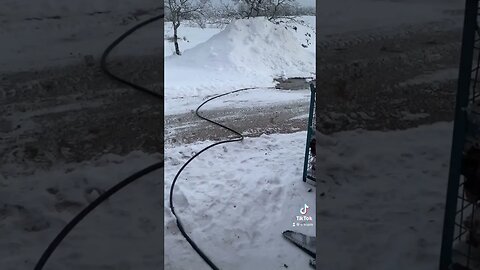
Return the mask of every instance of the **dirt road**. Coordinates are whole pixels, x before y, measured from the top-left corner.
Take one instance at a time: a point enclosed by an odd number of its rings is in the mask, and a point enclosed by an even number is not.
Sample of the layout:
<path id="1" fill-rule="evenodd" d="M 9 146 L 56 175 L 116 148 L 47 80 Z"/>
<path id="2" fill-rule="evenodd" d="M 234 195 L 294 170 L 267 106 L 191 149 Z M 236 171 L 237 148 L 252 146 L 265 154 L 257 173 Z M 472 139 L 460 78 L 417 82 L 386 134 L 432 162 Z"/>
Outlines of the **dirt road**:
<path id="1" fill-rule="evenodd" d="M 3 74 L 0 84 L 0 144 L 1 173 L 15 173 L 6 163 L 24 164 L 23 168 L 48 167 L 57 162 L 77 162 L 87 160 L 106 153 L 125 154 L 135 150 L 142 150 L 148 152 L 163 152 L 163 103 L 146 95 L 113 81 L 102 73 L 98 66 L 75 65 L 64 68 L 9 74 Z M 162 91 L 160 68 L 162 57 L 156 56 L 117 59 L 111 63 L 112 69 L 116 74 L 159 92 Z"/>
<path id="2" fill-rule="evenodd" d="M 234 109 L 228 108 L 202 111 L 202 115 L 220 122 L 240 132 L 246 136 L 258 136 L 262 134 L 283 133 L 288 133 L 302 130 L 306 130 L 308 109 L 308 101 L 296 101 L 285 104 L 245 108 L 241 109 Z M 170 116 L 165 117 L 165 134 L 166 144 L 175 143 L 187 143 L 204 140 L 218 140 L 230 136 L 234 136 L 231 132 L 209 123 L 199 118 L 192 112 L 183 114 Z"/>
<path id="3" fill-rule="evenodd" d="M 449 19 L 412 25 L 406 25 L 385 29 L 375 29 L 361 33 L 357 32 L 340 36 L 331 36 L 330 39 L 319 42 L 317 49 L 318 68 L 317 73 L 317 126 L 320 131 L 327 133 L 358 128 L 381 130 L 407 128 L 439 121 L 449 121 L 453 119 L 453 115 L 461 36 L 462 11 L 450 11 Z"/>

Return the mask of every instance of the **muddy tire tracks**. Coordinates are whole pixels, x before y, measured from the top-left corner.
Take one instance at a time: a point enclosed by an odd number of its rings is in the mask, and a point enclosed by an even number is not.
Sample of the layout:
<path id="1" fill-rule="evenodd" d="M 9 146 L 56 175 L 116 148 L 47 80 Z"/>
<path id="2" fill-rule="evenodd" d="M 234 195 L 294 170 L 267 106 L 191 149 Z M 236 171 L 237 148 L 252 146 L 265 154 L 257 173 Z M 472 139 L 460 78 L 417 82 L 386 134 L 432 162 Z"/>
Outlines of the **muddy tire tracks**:
<path id="1" fill-rule="evenodd" d="M 163 103 L 139 92 L 112 81 L 101 72 L 98 66 L 90 67 L 83 65 L 77 65 L 61 68 L 1 75 L 0 87 L 0 158 L 2 164 L 14 163 L 29 168 L 47 168 L 58 162 L 79 162 L 91 159 L 106 153 L 123 154 L 136 150 L 155 153 L 163 151 Z M 161 74 L 162 70 L 158 67 L 163 65 L 160 57 L 136 57 L 135 59 L 125 58 L 112 61 L 110 65 L 115 73 L 134 82 L 157 91 L 162 91 Z M 1 167 L 0 172 L 5 174 L 13 168 Z"/>
<path id="2" fill-rule="evenodd" d="M 391 34 L 381 34 L 371 37 L 366 33 L 364 38 L 355 39 L 351 42 L 330 41 L 325 43 L 320 43 L 320 48 L 317 52 L 318 69 L 317 74 L 317 127 L 321 132 L 328 133 L 359 128 L 378 130 L 404 129 L 440 121 L 452 121 L 456 86 L 456 76 L 435 76 L 435 72 L 458 69 L 461 35 L 461 29 L 459 20 L 448 20 L 398 29 L 391 29 Z M 420 81 L 415 78 L 431 74 L 429 81 Z"/>
<path id="3" fill-rule="evenodd" d="M 266 106 L 243 108 L 232 108 L 208 110 L 203 110 L 202 114 L 208 118 L 223 123 L 249 137 L 255 137 L 263 134 L 282 133 L 289 133 L 302 130 L 306 130 L 307 122 L 306 114 L 308 114 L 308 101 L 297 101 L 284 104 Z M 211 124 L 199 118 L 192 112 L 188 113 L 169 116 L 165 117 L 165 128 L 166 132 L 165 136 L 166 144 L 189 143 L 206 140 L 217 140 L 232 136 L 231 132 Z"/>

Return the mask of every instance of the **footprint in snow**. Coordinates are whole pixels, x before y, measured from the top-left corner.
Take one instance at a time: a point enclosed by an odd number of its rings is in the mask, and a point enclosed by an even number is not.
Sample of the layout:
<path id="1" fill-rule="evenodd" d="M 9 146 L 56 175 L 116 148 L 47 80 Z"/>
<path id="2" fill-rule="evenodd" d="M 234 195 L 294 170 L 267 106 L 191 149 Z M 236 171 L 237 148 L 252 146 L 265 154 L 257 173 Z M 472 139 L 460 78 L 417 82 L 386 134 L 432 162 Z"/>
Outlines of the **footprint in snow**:
<path id="1" fill-rule="evenodd" d="M 166 223 L 165 229 L 166 231 L 171 233 L 171 234 L 175 235 L 179 233 L 181 233 L 180 232 L 177 226 L 175 219 L 172 219 Z"/>
<path id="2" fill-rule="evenodd" d="M 22 213 L 19 217 L 19 218 L 15 223 L 16 226 L 22 228 L 24 231 L 29 232 L 39 232 L 47 229 L 50 228 L 50 223 L 44 215 L 42 215 L 40 211 L 30 211 L 26 210 L 26 211 Z"/>
<path id="3" fill-rule="evenodd" d="M 0 221 L 12 217 L 17 217 L 23 214 L 26 214 L 27 212 L 28 211 L 24 207 L 20 205 L 10 204 L 3 204 L 0 208 Z"/>
<path id="4" fill-rule="evenodd" d="M 67 211 L 73 214 L 75 214 L 82 210 L 83 206 L 84 208 L 84 203 L 68 200 L 62 200 L 60 201 L 59 201 L 54 205 L 57 212 L 61 213 L 62 212 Z"/>
<path id="5" fill-rule="evenodd" d="M 177 191 L 175 194 L 174 203 L 175 207 L 185 208 L 190 205 L 187 198 L 182 191 Z"/>
<path id="6" fill-rule="evenodd" d="M 96 199 L 101 195 L 104 191 L 99 188 L 93 187 L 89 187 L 85 189 L 84 193 L 84 197 L 87 201 L 89 203 L 93 202 Z"/>

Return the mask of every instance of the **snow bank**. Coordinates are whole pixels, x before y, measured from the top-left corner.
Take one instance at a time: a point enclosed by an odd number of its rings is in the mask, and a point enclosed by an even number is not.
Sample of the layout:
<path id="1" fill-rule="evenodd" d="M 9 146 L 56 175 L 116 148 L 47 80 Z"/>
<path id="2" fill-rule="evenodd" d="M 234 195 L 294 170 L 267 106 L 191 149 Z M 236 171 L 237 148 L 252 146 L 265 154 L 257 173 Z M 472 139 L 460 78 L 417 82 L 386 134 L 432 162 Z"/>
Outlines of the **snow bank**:
<path id="1" fill-rule="evenodd" d="M 315 70 L 315 57 L 314 50 L 304 48 L 312 45 L 310 44 L 302 46 L 302 41 L 294 34 L 295 30 L 282 24 L 275 24 L 263 18 L 253 18 L 234 21 L 223 30 L 206 41 L 186 51 L 180 56 L 173 55 L 165 59 L 165 77 L 166 97 L 171 98 L 182 96 L 206 95 L 225 91 L 234 88 L 254 86 L 272 86 L 274 77 L 286 76 L 290 77 L 299 76 L 311 77 Z M 311 40 L 315 39 L 313 32 Z"/>
<path id="2" fill-rule="evenodd" d="M 188 26 L 194 24 L 187 21 L 182 23 L 178 31 L 179 35 L 179 39 L 178 41 L 180 49 L 183 51 L 190 49 L 196 46 L 201 43 L 205 42 L 209 39 L 214 35 L 219 33 L 223 29 L 221 28 L 211 26 L 201 29 L 197 26 Z M 164 29 L 164 57 L 166 58 L 173 55 L 175 51 L 174 44 L 171 40 L 173 36 L 173 28 L 170 22 L 165 22 Z"/>
<path id="3" fill-rule="evenodd" d="M 278 76 L 286 72 L 300 75 L 310 73 L 314 68 L 315 58 L 309 53 L 301 47 L 297 39 L 288 30 L 281 26 L 270 22 L 264 18 L 249 19 L 237 20 L 228 25 L 225 30 L 214 36 L 204 43 L 184 52 L 182 56 L 173 56 L 168 60 L 173 65 L 178 66 L 214 69 L 218 71 L 239 71 L 243 73 L 254 73 L 258 76 Z"/>

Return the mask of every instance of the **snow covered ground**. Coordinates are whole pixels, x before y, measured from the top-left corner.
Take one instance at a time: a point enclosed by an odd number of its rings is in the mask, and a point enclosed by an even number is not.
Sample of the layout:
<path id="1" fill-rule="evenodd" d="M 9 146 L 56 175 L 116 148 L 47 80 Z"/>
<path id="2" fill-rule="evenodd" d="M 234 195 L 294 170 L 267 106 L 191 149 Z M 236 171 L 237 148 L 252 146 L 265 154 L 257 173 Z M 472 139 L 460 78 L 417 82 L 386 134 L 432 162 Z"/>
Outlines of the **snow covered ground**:
<path id="1" fill-rule="evenodd" d="M 138 22 L 160 14 L 160 2 L 153 0 L 143 0 L 137 1 L 125 0 L 103 1 L 72 1 L 50 0 L 29 1 L 1 0 L 0 22 L 0 50 L 3 54 L 0 58 L 0 71 L 5 72 L 21 71 L 73 64 L 83 63 L 84 56 L 91 55 L 98 59 L 103 51 L 114 39 Z M 161 22 L 147 26 L 133 35 L 123 43 L 112 55 L 133 56 L 161 53 L 163 44 L 158 33 L 161 28 Z"/>
<path id="2" fill-rule="evenodd" d="M 261 136 L 257 138 L 246 138 L 243 142 L 227 144 L 209 150 L 193 161 L 181 175 L 175 187 L 174 196 L 175 208 L 188 232 L 199 246 L 222 269 L 280 269 L 285 264 L 292 269 L 308 269 L 309 256 L 285 240 L 281 234 L 283 230 L 294 229 L 310 235 L 315 235 L 315 226 L 294 228 L 293 223 L 300 214 L 299 210 L 307 203 L 310 213 L 315 213 L 315 190 L 312 185 L 302 182 L 303 158 L 306 132 L 299 132 L 291 134 Z M 176 225 L 175 220 L 168 207 L 168 195 L 165 202 L 165 269 L 209 269 L 181 235 Z M 187 145 L 167 147 L 165 151 L 166 158 L 165 181 L 165 195 L 169 194 L 170 185 L 176 172 L 191 155 L 211 143 L 207 141 Z"/>
<path id="3" fill-rule="evenodd" d="M 175 220 L 168 207 L 168 200 L 170 185 L 178 169 L 197 151 L 213 142 L 204 140 L 203 136 L 217 140 L 224 139 L 224 135 L 210 127 L 202 126 L 202 132 L 187 127 L 204 122 L 186 116 L 209 96 L 249 86 L 255 88 L 213 101 L 203 108 L 217 121 L 234 122 L 242 133 L 258 128 L 255 133 L 267 133 L 267 128 L 262 117 L 247 110 L 269 114 L 271 124 L 281 110 L 293 104 L 302 103 L 302 110 L 292 109 L 292 117 L 304 114 L 304 107 L 309 105 L 310 90 L 279 90 L 273 88 L 275 78 L 286 77 L 315 77 L 315 17 L 303 16 L 304 23 L 274 24 L 263 18 L 235 21 L 224 27 L 217 28 L 210 24 L 205 30 L 186 22 L 179 28 L 181 56 L 173 55 L 173 45 L 168 39 L 172 34 L 171 24 L 165 24 L 165 113 L 168 118 L 180 121 L 166 121 L 166 133 L 180 141 L 184 136 L 180 129 L 187 133 L 196 132 L 197 142 L 180 145 L 176 143 L 166 144 L 165 185 L 165 269 L 209 269 L 179 232 Z M 248 137 L 241 143 L 233 143 L 208 150 L 190 164 L 178 180 L 174 197 L 177 212 L 194 240 L 221 269 L 276 269 L 288 267 L 292 269 L 308 269 L 308 256 L 283 238 L 282 234 L 284 230 L 292 229 L 301 208 L 306 204 L 310 207 L 310 214 L 315 212 L 315 190 L 313 186 L 302 182 L 303 160 L 305 148 L 306 132 L 289 133 Z M 315 225 L 313 221 L 310 226 L 296 229 L 309 235 L 315 235 Z M 302 129 L 306 128 L 306 119 L 302 118 Z M 175 115 L 186 114 L 181 118 L 175 118 Z M 272 125 L 283 126 L 285 122 Z M 235 121 L 239 117 L 246 120 Z M 242 121 L 248 125 L 240 125 Z"/>
<path id="4" fill-rule="evenodd" d="M 340 132 L 318 138 L 318 151 L 317 219 L 318 269 L 358 270 L 363 269 L 438 269 L 452 136 L 452 124 L 458 64 L 464 1 L 443 0 L 439 1 L 426 0 L 414 1 L 407 0 L 377 1 L 330 0 L 322 2 L 324 8 L 319 8 L 317 58 L 325 64 L 318 70 L 317 83 L 327 90 L 342 90 L 329 83 L 338 74 L 358 96 L 329 100 L 319 99 L 317 105 L 322 110 L 317 123 L 320 128 L 332 113 L 339 113 L 348 117 L 367 112 L 367 117 L 349 120 L 332 132 L 360 127 L 379 130 L 398 129 L 404 130 L 386 132 L 358 130 Z M 438 46 L 421 47 L 430 40 L 438 41 Z M 387 53 L 381 51 L 382 46 L 398 49 Z M 358 69 L 353 68 L 357 62 L 366 66 Z M 369 121 L 368 116 L 372 116 L 370 124 L 362 124 Z M 401 126 L 402 118 L 408 122 Z"/>
<path id="5" fill-rule="evenodd" d="M 434 269 L 438 268 L 450 153 L 452 123 L 441 122 L 435 124 L 402 131 L 388 132 L 366 131 L 358 130 L 319 137 L 318 160 L 320 182 L 317 186 L 317 195 L 319 207 L 317 214 L 317 225 L 320 232 L 317 236 L 318 254 L 317 266 L 321 269 L 340 269 L 344 270 L 363 269 Z"/>
<path id="6" fill-rule="evenodd" d="M 127 155 L 133 149 L 138 150 L 145 141 L 141 136 L 149 134 L 158 138 L 161 119 L 154 119 L 163 109 L 159 103 L 155 104 L 156 110 L 138 92 L 122 100 L 138 100 L 126 106 L 117 93 L 122 90 L 94 68 L 88 68 L 84 62 L 85 55 L 92 55 L 97 64 L 102 52 L 113 39 L 140 21 L 158 15 L 161 2 L 154 0 L 74 1 L 52 0 L 26 1 L 0 0 L 0 72 L 1 142 L 2 160 L 0 167 L 0 269 L 13 270 L 33 269 L 34 264 L 48 244 L 66 223 L 101 192 L 132 173 L 161 158 L 157 155 L 134 152 Z M 159 171 L 144 179 L 141 184 L 130 186 L 126 192 L 121 192 L 86 218 L 70 235 L 51 258 L 45 269 L 161 269 L 163 265 L 161 198 L 163 190 L 162 175 Z M 162 49 L 161 23 L 157 22 L 139 31 L 114 51 L 112 57 L 136 56 L 125 61 L 132 70 L 129 75 L 152 78 L 143 85 L 153 88 L 160 83 L 158 72 L 150 76 L 152 70 L 161 70 L 161 66 L 152 62 L 161 56 Z M 77 147 L 84 139 L 90 146 L 99 145 L 90 151 L 86 147 L 74 154 L 71 147 L 64 148 L 67 155 L 62 157 L 58 145 L 65 139 Z M 145 124 L 154 131 L 142 132 L 127 139 L 120 138 L 131 130 L 140 130 L 142 119 L 150 119 L 153 124 Z M 118 156 L 111 155 L 115 150 L 101 150 L 110 143 L 126 150 L 123 141 L 137 145 Z M 92 130 L 88 125 L 99 123 L 97 131 L 115 136 L 113 140 L 102 140 L 98 134 L 84 135 L 82 131 Z M 81 153 L 90 153 L 103 157 L 82 163 L 73 162 L 65 164 L 65 160 L 85 160 Z M 131 121 L 134 125 L 121 124 L 118 119 L 127 119 L 133 115 L 140 117 Z M 32 150 L 40 162 L 25 156 L 24 148 Z M 146 106 L 151 108 L 142 116 L 137 110 Z M 154 152 L 162 149 L 161 142 L 155 142 Z M 112 110 L 108 103 L 120 106 L 120 110 Z M 18 158 L 9 163 L 12 151 Z M 115 130 L 108 127 L 108 123 L 121 128 Z M 106 101 L 99 101 L 105 93 Z M 95 107 L 102 111 L 92 112 Z M 128 117 L 120 116 L 123 111 Z M 45 164 L 45 157 L 51 160 Z M 28 116 L 23 120 L 19 115 Z M 116 71 L 126 71 L 120 67 Z M 142 61 L 148 57 L 153 60 Z"/>
<path id="7" fill-rule="evenodd" d="M 430 125 L 403 131 L 381 132 L 361 130 L 339 133 L 319 140 L 319 159 L 320 181 L 316 188 L 320 199 L 317 217 L 320 233 L 317 237 L 320 250 L 318 264 L 324 269 L 435 269 L 439 255 L 452 126 L 450 122 Z M 176 208 L 189 233 L 219 266 L 226 269 L 282 269 L 284 263 L 291 269 L 308 269 L 306 255 L 281 237 L 281 231 L 290 227 L 300 207 L 307 202 L 315 213 L 315 190 L 308 192 L 311 186 L 301 181 L 301 173 L 305 132 L 291 134 L 263 136 L 218 147 L 204 153 L 188 167 L 177 183 L 175 197 Z M 0 235 L 4 236 L 0 242 L 0 257 L 8 259 L 2 261 L 2 269 L 30 269 L 46 245 L 68 220 L 100 192 L 136 170 L 156 161 L 160 157 L 137 152 L 124 157 L 109 155 L 99 160 L 78 164 L 59 165 L 51 171 L 40 171 L 31 176 L 0 178 L 2 204 L 0 208 Z M 157 269 L 161 262 L 158 245 L 161 232 L 159 225 L 159 201 L 162 188 L 167 198 L 169 186 L 176 171 L 191 154 L 211 142 L 200 142 L 181 146 L 167 146 L 166 151 L 165 187 L 161 186 L 158 173 L 154 173 L 120 193 L 86 219 L 59 248 L 49 263 L 50 269 L 102 269 L 123 264 L 124 269 Z M 178 232 L 165 200 L 165 269 L 208 269 Z M 303 227 L 303 231 L 313 235 L 316 227 Z M 22 196 L 9 192 L 9 190 L 22 190 Z M 130 253 L 119 261 L 116 255 Z"/>
<path id="8" fill-rule="evenodd" d="M 58 164 L 48 171 L 38 170 L 30 175 L 6 176 L 0 174 L 0 259 L 0 268 L 6 270 L 17 270 L 32 269 L 38 259 L 47 246 L 60 231 L 73 217 L 102 192 L 138 170 L 156 162 L 161 159 L 160 155 L 145 154 L 141 152 L 134 152 L 126 156 L 106 155 L 99 159 L 81 163 Z M 150 174 L 116 195 L 99 207 L 80 223 L 64 241 L 50 259 L 45 269 L 99 270 L 104 269 L 162 269 L 161 243 L 162 229 L 161 213 L 162 173 L 158 171 Z"/>
<path id="9" fill-rule="evenodd" d="M 204 153 L 187 168 L 177 184 L 174 198 L 176 207 L 188 231 L 201 247 L 224 269 L 277 269 L 285 264 L 294 269 L 308 269 L 308 256 L 282 238 L 281 231 L 292 228 L 300 209 L 306 203 L 311 207 L 309 213 L 315 213 L 315 193 L 311 185 L 303 183 L 301 179 L 305 132 L 291 134 L 264 136 L 257 138 L 247 138 L 244 142 L 228 144 Z M 160 237 L 162 225 L 159 219 L 161 191 L 165 192 L 165 269 L 208 269 L 179 233 L 168 208 L 168 197 L 170 184 L 176 171 L 190 155 L 211 142 L 201 142 L 187 145 L 167 147 L 166 152 L 165 187 L 161 187 L 161 178 L 158 173 L 152 173 L 118 194 L 87 217 L 60 246 L 49 262 L 48 269 L 104 269 L 108 266 L 117 269 L 159 269 L 163 262 L 161 258 Z M 2 270 L 31 269 L 45 247 L 69 220 L 101 192 L 137 170 L 157 161 L 161 156 L 134 152 L 127 156 L 106 155 L 98 160 L 77 164 L 73 163 L 60 165 L 48 171 L 37 171 L 34 175 L 18 177 L 0 176 L 0 196 L 2 200 L 0 207 L 0 235 L 4 236 L 0 242 L 0 257 L 9 259 L 2 260 Z M 298 228 L 304 232 L 314 236 L 315 226 Z M 21 196 L 8 190 L 22 190 Z"/>

